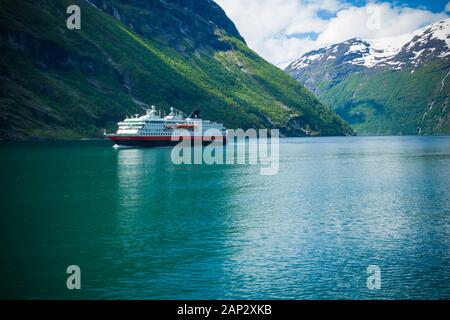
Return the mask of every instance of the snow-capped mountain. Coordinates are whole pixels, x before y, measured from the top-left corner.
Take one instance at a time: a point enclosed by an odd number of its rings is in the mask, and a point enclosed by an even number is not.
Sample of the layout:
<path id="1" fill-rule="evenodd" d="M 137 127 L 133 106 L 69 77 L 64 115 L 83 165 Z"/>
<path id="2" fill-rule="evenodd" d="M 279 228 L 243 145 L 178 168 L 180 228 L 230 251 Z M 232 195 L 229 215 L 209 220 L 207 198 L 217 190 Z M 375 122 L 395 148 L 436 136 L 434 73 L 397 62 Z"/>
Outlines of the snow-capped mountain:
<path id="1" fill-rule="evenodd" d="M 322 101 L 331 106 L 360 133 L 377 134 L 415 134 L 450 133 L 450 112 L 448 106 L 450 91 L 450 18 L 428 25 L 413 32 L 396 37 L 372 40 L 355 38 L 306 53 L 299 59 L 291 63 L 285 70 L 319 97 Z"/>
<path id="2" fill-rule="evenodd" d="M 366 40 L 355 38 L 317 50 L 309 52 L 289 65 L 286 70 L 289 72 L 310 67 L 314 65 L 332 62 L 335 64 L 350 64 L 370 68 L 383 68 L 400 69 L 407 66 L 418 66 L 434 58 L 448 58 L 450 55 L 450 18 L 437 23 L 426 26 L 414 32 L 395 37 L 371 40 Z"/>

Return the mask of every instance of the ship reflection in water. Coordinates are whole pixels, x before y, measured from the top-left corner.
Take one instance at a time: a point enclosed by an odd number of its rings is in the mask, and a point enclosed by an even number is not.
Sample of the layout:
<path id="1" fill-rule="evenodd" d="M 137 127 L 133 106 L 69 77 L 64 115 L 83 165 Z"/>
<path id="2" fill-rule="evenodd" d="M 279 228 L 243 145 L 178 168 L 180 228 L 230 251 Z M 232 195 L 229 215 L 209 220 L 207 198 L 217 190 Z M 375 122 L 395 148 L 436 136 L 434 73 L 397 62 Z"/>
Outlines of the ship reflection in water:
<path id="1" fill-rule="evenodd" d="M 329 138 L 281 139 L 279 174 L 272 176 L 259 175 L 259 165 L 173 165 L 170 159 L 171 149 L 131 149 L 115 150 L 107 143 L 96 147 L 58 148 L 42 145 L 35 149 L 3 146 L 1 164 L 6 173 L 2 177 L 2 186 L 10 186 L 1 199 L 5 208 L 0 226 L 4 249 L 1 265 L 2 297 L 182 299 L 283 299 L 450 298 L 450 137 L 349 137 Z M 64 265 L 79 264 L 83 273 L 83 289 L 77 292 L 65 290 Z M 380 290 L 368 290 L 366 269 L 370 265 L 380 266 L 382 279 Z M 29 281 L 30 266 L 44 274 Z M 56 165 L 72 157 L 69 164 Z"/>

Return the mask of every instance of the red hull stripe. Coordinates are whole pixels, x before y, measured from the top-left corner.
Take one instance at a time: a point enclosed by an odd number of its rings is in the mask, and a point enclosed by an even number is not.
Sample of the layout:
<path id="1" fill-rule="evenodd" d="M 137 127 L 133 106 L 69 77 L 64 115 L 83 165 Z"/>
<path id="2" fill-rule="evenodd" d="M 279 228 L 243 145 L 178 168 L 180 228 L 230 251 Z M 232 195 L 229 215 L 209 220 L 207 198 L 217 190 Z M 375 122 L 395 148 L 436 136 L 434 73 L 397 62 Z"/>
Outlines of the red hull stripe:
<path id="1" fill-rule="evenodd" d="M 172 136 L 108 136 L 110 137 L 107 137 L 113 141 L 128 141 L 132 140 L 147 141 L 171 141 Z M 173 140 L 174 142 L 184 140 L 186 139 L 204 141 L 211 141 L 211 137 L 203 136 L 182 136 L 177 138 L 184 138 L 182 139 L 177 139 Z M 220 141 L 224 138 L 220 136 L 216 136 L 218 137 L 213 137 L 215 141 Z"/>

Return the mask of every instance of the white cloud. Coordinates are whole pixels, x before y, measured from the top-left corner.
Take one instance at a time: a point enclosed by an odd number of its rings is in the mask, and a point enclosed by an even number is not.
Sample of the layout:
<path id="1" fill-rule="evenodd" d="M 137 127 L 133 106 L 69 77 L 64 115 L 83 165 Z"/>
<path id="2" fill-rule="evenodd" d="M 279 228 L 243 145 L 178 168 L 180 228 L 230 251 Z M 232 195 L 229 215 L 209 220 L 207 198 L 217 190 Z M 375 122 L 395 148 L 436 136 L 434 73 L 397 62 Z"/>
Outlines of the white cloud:
<path id="1" fill-rule="evenodd" d="M 327 27 L 320 35 L 317 42 L 321 44 L 329 44 L 346 40 L 350 38 L 357 37 L 368 39 L 373 39 L 394 36 L 410 32 L 423 26 L 446 17 L 444 14 L 436 14 L 426 10 L 401 7 L 394 7 L 390 4 L 386 3 L 380 4 L 369 4 L 363 7 L 352 7 L 338 12 L 336 18 L 329 19 Z"/>
<path id="2" fill-rule="evenodd" d="M 422 9 L 417 9 L 393 5 L 388 3 L 372 2 L 360 7 L 351 5 L 342 0 L 215 0 L 235 23 L 250 47 L 270 62 L 280 66 L 284 66 L 308 51 L 355 37 L 373 39 L 394 36 L 413 31 L 425 25 L 448 17 L 446 13 L 435 13 Z M 450 1 L 445 8 L 447 12 L 450 8 Z"/>

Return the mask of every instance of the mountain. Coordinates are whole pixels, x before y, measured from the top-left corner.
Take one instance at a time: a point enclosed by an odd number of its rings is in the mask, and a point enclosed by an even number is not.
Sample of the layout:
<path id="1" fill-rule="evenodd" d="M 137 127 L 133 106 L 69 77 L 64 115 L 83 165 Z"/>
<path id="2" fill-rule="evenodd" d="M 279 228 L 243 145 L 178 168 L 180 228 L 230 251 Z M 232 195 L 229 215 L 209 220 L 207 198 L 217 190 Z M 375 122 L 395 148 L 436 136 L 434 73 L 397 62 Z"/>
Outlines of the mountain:
<path id="1" fill-rule="evenodd" d="M 414 32 L 397 37 L 384 39 L 372 40 L 352 39 L 304 54 L 301 58 L 293 62 L 285 70 L 312 91 L 324 103 L 330 106 L 359 133 L 370 134 L 450 134 L 450 110 L 448 103 L 450 92 L 449 74 L 450 70 L 450 18 L 424 27 Z"/>
<path id="2" fill-rule="evenodd" d="M 229 128 L 280 128 L 282 134 L 290 136 L 319 135 L 344 135 L 353 133 L 351 128 L 331 110 L 320 103 L 308 90 L 282 71 L 268 63 L 247 47 L 244 40 L 220 7 L 211 0 L 109 0 L 71 1 L 61 0 L 2 0 L 0 4 L 0 139 L 66 138 L 99 137 L 103 128 L 114 131 L 116 122 L 131 114 L 140 113 L 151 103 L 167 111 L 172 106 L 187 113 L 197 107 L 205 118 L 221 121 Z M 77 4 L 81 10 L 81 30 L 69 30 L 66 26 L 68 5 Z"/>

